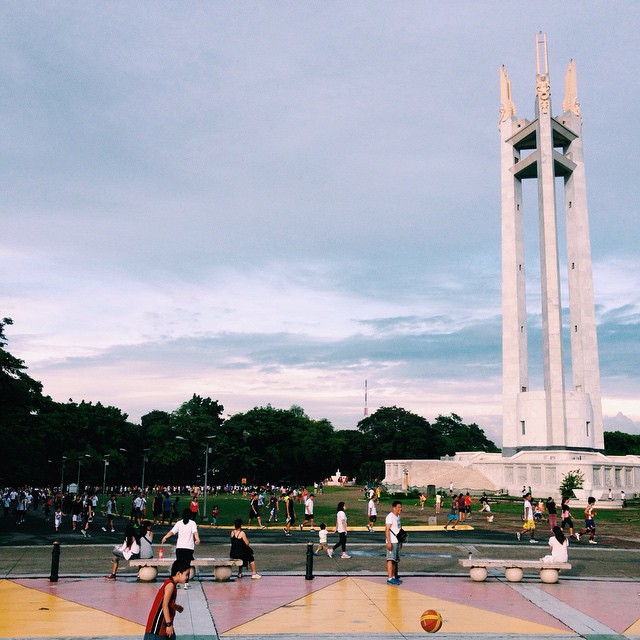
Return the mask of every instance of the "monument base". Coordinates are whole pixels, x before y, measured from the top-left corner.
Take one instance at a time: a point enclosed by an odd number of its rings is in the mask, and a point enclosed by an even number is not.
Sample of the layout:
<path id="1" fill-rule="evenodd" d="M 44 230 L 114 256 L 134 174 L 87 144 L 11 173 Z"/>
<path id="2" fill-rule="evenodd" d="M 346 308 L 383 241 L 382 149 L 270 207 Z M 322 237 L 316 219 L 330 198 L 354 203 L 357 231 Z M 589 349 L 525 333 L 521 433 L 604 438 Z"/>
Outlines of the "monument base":
<path id="1" fill-rule="evenodd" d="M 530 488 L 535 497 L 552 496 L 559 499 L 559 487 L 568 472 L 580 471 L 584 478 L 582 490 L 587 495 L 602 501 L 608 500 L 610 488 L 614 500 L 619 501 L 623 490 L 629 499 L 640 493 L 640 456 L 635 455 L 619 456 L 610 456 L 594 451 L 550 450 L 530 450 L 519 452 L 511 456 L 504 456 L 499 453 L 471 452 L 459 452 L 452 456 L 446 456 L 438 460 L 385 460 L 385 477 L 382 483 L 389 488 L 400 490 L 407 477 L 409 488 L 423 488 L 430 484 L 447 489 L 453 482 L 454 490 L 467 492 L 495 491 L 520 496 L 524 487 Z"/>

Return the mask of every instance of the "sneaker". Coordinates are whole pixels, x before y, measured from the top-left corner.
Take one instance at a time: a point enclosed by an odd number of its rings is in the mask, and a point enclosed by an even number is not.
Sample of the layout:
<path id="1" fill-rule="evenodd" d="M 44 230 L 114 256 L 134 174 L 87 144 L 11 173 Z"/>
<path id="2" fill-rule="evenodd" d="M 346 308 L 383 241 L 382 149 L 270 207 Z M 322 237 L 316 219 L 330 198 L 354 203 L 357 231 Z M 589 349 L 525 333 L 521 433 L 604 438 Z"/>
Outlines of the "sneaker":
<path id="1" fill-rule="evenodd" d="M 300 531 L 303 531 L 303 526 L 301 523 L 299 526 Z"/>
<path id="2" fill-rule="evenodd" d="M 187 590 L 188 588 L 189 590 L 189 585 L 190 584 L 186 583 L 183 585 L 183 589 Z"/>
<path id="3" fill-rule="evenodd" d="M 266 527 L 267 526 L 263 525 L 261 526 L 260 527 L 261 531 L 262 530 L 266 529 Z"/>
<path id="4" fill-rule="evenodd" d="M 259 574 L 257 573 L 253 573 L 255 574 L 252 574 L 251 579 L 260 579 L 263 577 Z"/>
<path id="5" fill-rule="evenodd" d="M 351 556 L 345 553 L 342 553 L 340 557 L 342 559 L 350 559 L 351 557 Z"/>
<path id="6" fill-rule="evenodd" d="M 106 580 L 110 580 L 114 581 L 116 580 L 116 576 L 115 574 L 111 574 L 105 577 Z"/>
<path id="7" fill-rule="evenodd" d="M 115 529 L 111 529 L 111 533 L 114 533 L 115 531 Z"/>
<path id="8" fill-rule="evenodd" d="M 520 532 L 516 532 L 516 537 L 518 541 L 521 541 L 521 534 Z"/>
<path id="9" fill-rule="evenodd" d="M 283 528 L 283 532 L 288 535 L 288 532 L 286 528 Z"/>
<path id="10" fill-rule="evenodd" d="M 85 537 L 87 536 L 87 534 L 85 530 L 81 530 L 81 534 Z"/>
<path id="11" fill-rule="evenodd" d="M 242 579 L 244 577 L 242 572 L 240 572 L 237 574 L 237 578 L 239 579 Z"/>
<path id="12" fill-rule="evenodd" d="M 400 583 L 401 582 L 397 579 L 395 578 L 391 578 L 387 580 L 387 584 L 392 585 L 399 585 Z"/>
<path id="13" fill-rule="evenodd" d="M 589 539 L 589 544 L 598 544 L 595 540 L 591 539 L 590 541 Z"/>
<path id="14" fill-rule="evenodd" d="M 314 557 L 315 556 L 319 556 L 319 553 L 317 552 L 313 552 Z"/>
<path id="15" fill-rule="evenodd" d="M 538 542 L 538 540 L 536 540 L 532 538 L 528 541 L 533 544 L 537 544 Z"/>
<path id="16" fill-rule="evenodd" d="M 103 526 L 102 529 L 105 533 L 107 531 L 106 527 Z"/>
<path id="17" fill-rule="evenodd" d="M 576 532 L 574 535 L 575 535 L 575 539 L 578 541 L 580 540 L 580 536 L 581 534 Z"/>
<path id="18" fill-rule="evenodd" d="M 328 549 L 327 552 L 328 555 L 331 559 L 333 556 L 333 551 L 332 549 Z"/>

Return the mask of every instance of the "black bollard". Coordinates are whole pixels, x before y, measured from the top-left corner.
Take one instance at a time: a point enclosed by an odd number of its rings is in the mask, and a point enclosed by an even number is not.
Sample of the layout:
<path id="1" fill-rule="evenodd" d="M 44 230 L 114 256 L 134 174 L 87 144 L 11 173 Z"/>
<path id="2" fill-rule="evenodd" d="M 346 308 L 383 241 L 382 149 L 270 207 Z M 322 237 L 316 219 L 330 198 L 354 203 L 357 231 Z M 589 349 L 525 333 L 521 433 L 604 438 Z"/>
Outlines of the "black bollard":
<path id="1" fill-rule="evenodd" d="M 313 542 L 309 541 L 307 544 L 306 559 L 306 567 L 305 580 L 311 580 L 314 578 L 313 573 Z"/>
<path id="2" fill-rule="evenodd" d="M 50 582 L 57 582 L 58 580 L 59 563 L 60 557 L 60 544 L 57 540 L 53 543 L 52 556 L 51 569 Z"/>

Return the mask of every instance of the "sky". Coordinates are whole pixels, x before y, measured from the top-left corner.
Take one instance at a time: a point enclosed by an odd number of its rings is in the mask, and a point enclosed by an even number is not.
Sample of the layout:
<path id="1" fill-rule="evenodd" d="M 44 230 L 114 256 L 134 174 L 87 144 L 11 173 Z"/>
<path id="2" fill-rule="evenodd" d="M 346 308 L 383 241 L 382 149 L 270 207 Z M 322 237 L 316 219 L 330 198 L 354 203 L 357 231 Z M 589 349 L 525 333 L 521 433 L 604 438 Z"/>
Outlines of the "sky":
<path id="1" fill-rule="evenodd" d="M 154 409 L 173 411 L 194 394 L 220 401 L 226 416 L 269 404 L 280 409 L 299 404 L 312 419 L 329 419 L 335 428 L 355 428 L 364 415 L 366 379 L 369 414 L 382 406 L 399 406 L 431 420 L 454 412 L 501 444 L 501 322 L 499 117 L 501 64 L 509 71 L 518 117 L 534 118 L 536 32 L 547 33 L 553 115 L 561 115 L 565 69 L 575 58 L 584 140 L 605 429 L 640 433 L 640 270 L 639 183 L 631 143 L 639 135 L 640 10 L 635 2 L 259 2 L 5 2 L 0 5 L 0 158 L 3 179 L 0 203 L 0 317 L 12 317 L 8 348 L 55 401 L 90 401 L 118 407 L 134 421 Z M 540 327 L 535 185 L 524 190 L 527 231 L 532 388 L 536 382 Z"/>

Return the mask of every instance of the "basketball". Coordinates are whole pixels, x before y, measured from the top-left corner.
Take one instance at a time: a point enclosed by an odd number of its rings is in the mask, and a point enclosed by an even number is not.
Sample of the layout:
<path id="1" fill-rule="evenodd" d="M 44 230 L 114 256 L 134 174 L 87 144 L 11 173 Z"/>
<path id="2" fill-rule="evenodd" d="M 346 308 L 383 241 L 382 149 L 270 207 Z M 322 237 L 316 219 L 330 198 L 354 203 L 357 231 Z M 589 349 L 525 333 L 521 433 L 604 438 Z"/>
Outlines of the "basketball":
<path id="1" fill-rule="evenodd" d="M 420 621 L 422 627 L 424 631 L 431 633 L 435 633 L 441 628 L 443 620 L 439 612 L 432 610 L 427 610 L 422 613 Z"/>

